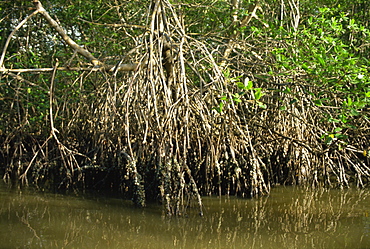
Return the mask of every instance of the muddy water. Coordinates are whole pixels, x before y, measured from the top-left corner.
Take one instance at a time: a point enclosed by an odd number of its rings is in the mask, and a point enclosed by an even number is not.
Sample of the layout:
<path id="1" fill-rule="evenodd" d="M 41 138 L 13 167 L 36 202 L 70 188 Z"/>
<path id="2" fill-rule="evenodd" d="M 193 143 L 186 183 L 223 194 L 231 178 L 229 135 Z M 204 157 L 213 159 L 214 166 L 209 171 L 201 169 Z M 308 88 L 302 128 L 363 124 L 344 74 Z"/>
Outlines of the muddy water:
<path id="1" fill-rule="evenodd" d="M 116 198 L 98 197 L 86 197 L 39 193 L 25 190 L 10 191 L 0 183 L 0 248 L 370 248 L 370 190 L 341 190 L 308 189 L 289 187 L 280 187 L 273 189 L 270 196 L 254 200 L 229 197 L 204 197 L 204 217 L 199 217 L 196 210 L 189 209 L 187 218 L 167 218 L 163 216 L 161 206 L 152 204 L 144 210 L 133 208 L 131 202 L 121 200 Z"/>

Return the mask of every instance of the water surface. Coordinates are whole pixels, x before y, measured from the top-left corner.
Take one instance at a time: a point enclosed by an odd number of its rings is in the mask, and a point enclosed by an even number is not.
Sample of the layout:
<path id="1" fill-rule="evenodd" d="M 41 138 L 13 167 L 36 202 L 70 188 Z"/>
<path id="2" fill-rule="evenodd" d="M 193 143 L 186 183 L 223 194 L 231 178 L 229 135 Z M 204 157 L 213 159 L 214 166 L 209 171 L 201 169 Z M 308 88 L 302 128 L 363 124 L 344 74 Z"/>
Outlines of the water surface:
<path id="1" fill-rule="evenodd" d="M 26 190 L 9 191 L 4 184 L 0 184 L 0 248 L 370 248 L 370 191 L 352 189 L 342 190 L 308 189 L 293 187 L 282 187 L 274 188 L 269 196 L 257 199 L 243 199 L 232 197 L 204 197 L 204 217 L 200 217 L 197 210 L 189 208 L 187 217 L 169 218 L 163 215 L 161 206 L 154 204 L 145 209 L 134 208 L 131 202 L 115 198 L 76 196 L 42 193 Z"/>

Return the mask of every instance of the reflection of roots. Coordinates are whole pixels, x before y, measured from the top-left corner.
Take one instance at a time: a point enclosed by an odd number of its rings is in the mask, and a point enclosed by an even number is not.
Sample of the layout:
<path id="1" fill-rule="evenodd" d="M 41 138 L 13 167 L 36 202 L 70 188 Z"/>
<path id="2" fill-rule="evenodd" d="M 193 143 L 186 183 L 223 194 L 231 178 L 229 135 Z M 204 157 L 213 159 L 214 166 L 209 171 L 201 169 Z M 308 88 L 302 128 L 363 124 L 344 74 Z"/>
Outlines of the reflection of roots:
<path id="1" fill-rule="evenodd" d="M 41 239 L 38 235 L 36 230 L 32 227 L 28 220 L 27 215 L 27 213 L 25 214 L 21 217 L 18 216 L 18 213 L 17 215 L 20 221 L 28 227 L 33 233 L 34 237 L 36 237 L 40 242 L 41 240 Z"/>

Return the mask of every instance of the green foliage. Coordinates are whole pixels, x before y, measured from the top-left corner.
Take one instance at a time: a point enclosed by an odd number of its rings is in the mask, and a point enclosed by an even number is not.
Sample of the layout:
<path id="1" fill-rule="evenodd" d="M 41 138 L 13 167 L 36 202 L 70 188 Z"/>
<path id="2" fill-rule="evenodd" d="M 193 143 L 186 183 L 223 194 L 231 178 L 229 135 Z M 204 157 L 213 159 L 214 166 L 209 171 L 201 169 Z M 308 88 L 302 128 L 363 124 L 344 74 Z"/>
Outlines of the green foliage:
<path id="1" fill-rule="evenodd" d="M 305 79 L 300 82 L 307 88 L 315 89 L 305 92 L 313 97 L 312 103 L 323 110 L 324 122 L 332 124 L 333 130 L 329 130 L 322 136 L 329 143 L 334 137 L 338 139 L 346 139 L 347 137 L 343 132 L 349 129 L 357 129 L 351 122 L 361 116 L 366 116 L 364 109 L 369 107 L 370 74 L 368 68 L 368 60 L 360 53 L 358 45 L 370 42 L 370 33 L 368 29 L 358 23 L 353 19 L 349 19 L 345 13 L 340 13 L 340 16 L 335 16 L 332 10 L 327 8 L 321 8 L 318 16 L 309 18 L 304 26 L 295 33 L 290 33 L 286 31 L 282 34 L 293 39 L 286 39 L 288 44 L 287 48 L 280 48 L 274 50 L 279 70 L 285 74 L 290 75 L 292 74 L 299 78 Z M 329 112 L 325 110 L 332 108 Z"/>
<path id="2" fill-rule="evenodd" d="M 239 92 L 235 93 L 224 94 L 220 97 L 218 106 L 213 108 L 215 110 L 219 113 L 223 113 L 222 112 L 226 103 L 233 103 L 237 104 L 246 101 L 251 101 L 256 104 L 261 108 L 265 109 L 268 107 L 261 101 L 261 97 L 265 94 L 262 88 L 254 88 L 253 83 L 248 77 L 244 79 L 244 82 L 241 82 L 240 80 L 242 76 L 234 77 L 230 77 L 230 70 L 228 69 L 224 71 L 224 77 L 226 78 L 226 82 L 230 85 L 236 86 Z M 245 97 L 251 95 L 252 99 L 247 99 L 249 97 Z"/>

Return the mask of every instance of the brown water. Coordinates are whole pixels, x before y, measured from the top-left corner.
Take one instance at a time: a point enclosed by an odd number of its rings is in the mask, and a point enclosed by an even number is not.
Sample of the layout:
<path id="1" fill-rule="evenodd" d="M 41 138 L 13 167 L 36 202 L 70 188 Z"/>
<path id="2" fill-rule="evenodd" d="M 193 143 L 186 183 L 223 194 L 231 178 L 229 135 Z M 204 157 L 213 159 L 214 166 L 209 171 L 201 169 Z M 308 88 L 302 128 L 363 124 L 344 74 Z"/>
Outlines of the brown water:
<path id="1" fill-rule="evenodd" d="M 29 191 L 10 191 L 0 183 L 0 248 L 370 248 L 370 190 L 329 190 L 321 189 L 309 190 L 291 187 L 280 187 L 273 189 L 270 196 L 253 200 L 230 197 L 204 197 L 204 217 L 199 217 L 196 210 L 189 209 L 189 218 L 165 218 L 159 205 L 152 205 L 144 210 L 133 208 L 131 202 L 114 198 L 92 197 L 88 198 L 55 194 L 42 194 Z"/>

